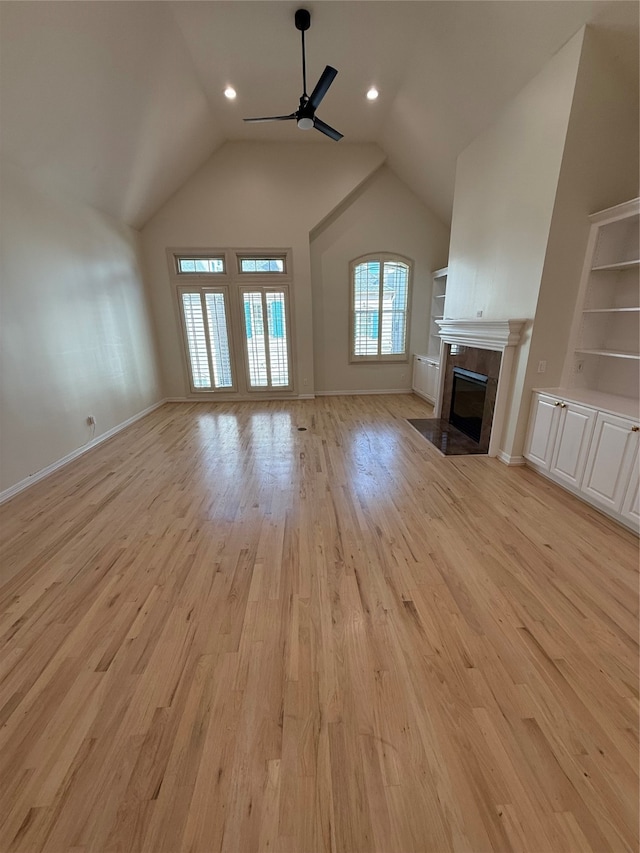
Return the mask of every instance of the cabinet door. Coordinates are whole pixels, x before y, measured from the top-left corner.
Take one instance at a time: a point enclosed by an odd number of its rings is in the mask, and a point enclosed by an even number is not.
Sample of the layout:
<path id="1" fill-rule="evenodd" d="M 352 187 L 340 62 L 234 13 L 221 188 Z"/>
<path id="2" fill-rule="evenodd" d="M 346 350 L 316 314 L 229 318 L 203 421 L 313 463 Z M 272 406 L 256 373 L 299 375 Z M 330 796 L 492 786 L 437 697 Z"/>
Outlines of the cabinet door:
<path id="1" fill-rule="evenodd" d="M 638 450 L 636 445 L 636 452 L 631 463 L 631 477 L 627 486 L 625 494 L 623 498 L 621 512 L 624 517 L 640 526 L 640 474 Z"/>
<path id="2" fill-rule="evenodd" d="M 528 459 L 544 468 L 549 469 L 557 431 L 560 412 L 560 401 L 544 395 L 534 394 L 525 451 L 524 455 Z"/>
<path id="3" fill-rule="evenodd" d="M 576 487 L 580 486 L 585 468 L 586 460 L 596 415 L 596 410 L 573 403 L 561 403 L 561 411 L 553 456 L 550 471 L 558 477 Z"/>
<path id="4" fill-rule="evenodd" d="M 613 509 L 620 512 L 631 473 L 632 463 L 635 456 L 638 443 L 638 432 L 632 430 L 635 425 L 631 420 L 609 414 L 598 412 L 593 437 L 587 461 L 582 489 L 586 494 Z"/>
<path id="5" fill-rule="evenodd" d="M 439 382 L 439 365 L 431 361 L 428 365 L 428 395 L 431 401 L 435 401 Z"/>
<path id="6" fill-rule="evenodd" d="M 414 356 L 413 378 L 412 385 L 413 390 L 423 396 L 428 396 L 428 364 L 425 359 L 418 356 Z"/>

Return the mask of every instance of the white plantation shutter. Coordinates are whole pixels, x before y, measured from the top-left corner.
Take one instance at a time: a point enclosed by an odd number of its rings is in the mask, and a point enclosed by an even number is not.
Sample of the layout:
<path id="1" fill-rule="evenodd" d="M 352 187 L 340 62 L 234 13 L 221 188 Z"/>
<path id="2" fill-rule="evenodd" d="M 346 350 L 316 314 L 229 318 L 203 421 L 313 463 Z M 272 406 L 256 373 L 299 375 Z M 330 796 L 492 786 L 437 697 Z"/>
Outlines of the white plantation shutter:
<path id="1" fill-rule="evenodd" d="M 255 292 L 243 292 L 245 327 L 245 339 L 249 373 L 250 387 L 267 387 L 269 383 L 267 367 L 266 340 L 264 329 L 264 322 L 261 291 Z"/>
<path id="2" fill-rule="evenodd" d="M 269 348 L 269 362 L 271 378 L 271 385 L 275 387 L 289 386 L 288 345 L 287 336 L 285 294 L 282 292 L 270 291 L 265 294 L 266 299 Z"/>
<path id="3" fill-rule="evenodd" d="M 249 289 L 243 289 L 242 294 L 244 310 L 245 340 L 250 388 L 290 388 L 288 316 L 287 294 L 284 288 L 257 287 Z"/>
<path id="4" fill-rule="evenodd" d="M 407 337 L 411 265 L 400 259 L 386 254 L 366 257 L 351 264 L 351 361 L 368 360 L 405 360 L 407 356 Z"/>
<path id="5" fill-rule="evenodd" d="M 385 261 L 384 265 L 382 299 L 382 315 L 380 344 L 381 354 L 403 354 L 406 349 L 406 321 L 408 297 L 408 289 L 409 267 L 403 263 Z"/>
<path id="6" fill-rule="evenodd" d="M 215 388 L 229 388 L 233 386 L 224 297 L 222 292 L 207 292 L 205 296 L 207 310 L 210 346 L 211 350 L 211 359 L 213 366 Z"/>
<path id="7" fill-rule="evenodd" d="M 223 291 L 213 291 L 199 288 L 191 291 L 183 291 L 181 295 L 181 303 L 186 334 L 192 383 L 194 389 L 205 390 L 232 388 L 233 384 L 226 310 L 225 295 Z"/>
<path id="8" fill-rule="evenodd" d="M 182 292 L 182 302 L 192 379 L 193 384 L 195 388 L 211 388 L 211 379 L 204 323 L 201 297 L 201 293 L 186 293 Z"/>

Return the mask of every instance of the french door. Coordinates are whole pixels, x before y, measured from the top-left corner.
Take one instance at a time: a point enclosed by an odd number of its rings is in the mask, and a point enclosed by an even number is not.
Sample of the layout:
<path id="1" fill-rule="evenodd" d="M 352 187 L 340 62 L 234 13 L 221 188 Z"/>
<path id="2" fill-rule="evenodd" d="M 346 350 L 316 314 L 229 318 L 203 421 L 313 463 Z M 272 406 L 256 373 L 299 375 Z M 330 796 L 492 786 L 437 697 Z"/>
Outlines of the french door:
<path id="1" fill-rule="evenodd" d="M 288 285 L 240 284 L 232 283 L 215 286 L 203 284 L 178 286 L 178 298 L 191 391 L 195 393 L 238 393 L 293 390 L 291 363 L 291 326 Z"/>

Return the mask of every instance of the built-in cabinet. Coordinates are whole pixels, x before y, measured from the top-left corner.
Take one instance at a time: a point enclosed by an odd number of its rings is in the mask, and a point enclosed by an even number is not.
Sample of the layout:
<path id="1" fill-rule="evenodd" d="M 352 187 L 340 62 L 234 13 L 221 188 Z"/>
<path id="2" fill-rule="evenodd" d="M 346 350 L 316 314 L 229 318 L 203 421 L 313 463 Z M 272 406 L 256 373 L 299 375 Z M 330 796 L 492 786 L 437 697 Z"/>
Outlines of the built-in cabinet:
<path id="1" fill-rule="evenodd" d="M 414 355 L 412 386 L 413 391 L 430 402 L 434 404 L 438 388 L 439 376 L 439 361 L 428 356 Z"/>
<path id="2" fill-rule="evenodd" d="M 559 396 L 542 391 L 534 393 L 524 457 L 540 472 L 568 488 L 599 508 L 636 530 L 640 519 L 638 491 L 638 448 L 640 432 L 637 418 L 625 417 L 613 412 L 601 410 L 565 395 Z M 580 392 L 574 392 L 573 397 L 581 397 Z"/>
<path id="3" fill-rule="evenodd" d="M 637 531 L 640 523 L 639 473 L 638 469 L 640 366 L 640 199 L 635 199 L 589 216 L 590 229 L 576 309 L 569 340 L 561 387 L 552 389 L 536 389 L 533 399 L 524 457 L 536 469 Z"/>
<path id="4" fill-rule="evenodd" d="M 440 329 L 437 321 L 443 319 L 448 267 L 437 270 L 432 273 L 432 290 L 429 321 L 427 354 L 414 354 L 413 363 L 412 390 L 430 403 L 435 404 L 438 392 L 440 371 L 440 350 L 441 346 Z"/>
<path id="5" fill-rule="evenodd" d="M 448 268 L 447 267 L 434 271 L 432 275 L 432 294 L 430 314 L 429 331 L 428 357 L 439 360 L 441 339 L 439 334 L 440 328 L 437 324 L 437 320 L 442 320 L 444 316 L 444 306 L 446 294 Z"/>

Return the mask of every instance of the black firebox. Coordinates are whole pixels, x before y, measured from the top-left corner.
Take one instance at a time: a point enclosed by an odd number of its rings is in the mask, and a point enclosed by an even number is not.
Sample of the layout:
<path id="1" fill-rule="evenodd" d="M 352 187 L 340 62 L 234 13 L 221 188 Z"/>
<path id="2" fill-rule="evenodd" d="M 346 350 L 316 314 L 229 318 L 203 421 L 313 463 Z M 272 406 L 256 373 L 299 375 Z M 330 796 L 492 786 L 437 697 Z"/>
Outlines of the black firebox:
<path id="1" fill-rule="evenodd" d="M 480 442 L 488 376 L 456 367 L 453 367 L 453 383 L 449 422 L 475 441 Z"/>

